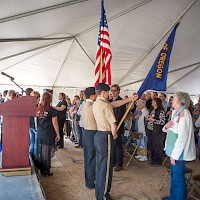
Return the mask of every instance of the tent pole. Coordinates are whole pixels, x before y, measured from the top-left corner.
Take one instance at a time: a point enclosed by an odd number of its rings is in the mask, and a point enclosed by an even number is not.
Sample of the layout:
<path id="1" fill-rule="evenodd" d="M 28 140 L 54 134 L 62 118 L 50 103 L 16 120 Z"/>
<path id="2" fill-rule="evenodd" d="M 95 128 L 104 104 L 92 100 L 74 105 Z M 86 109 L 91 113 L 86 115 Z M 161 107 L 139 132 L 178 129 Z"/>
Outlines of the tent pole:
<path id="1" fill-rule="evenodd" d="M 168 74 L 179 71 L 185 69 L 195 66 L 195 65 L 199 65 L 200 63 L 200 62 L 196 62 L 198 63 L 191 64 L 184 67 L 183 67 L 169 71 Z M 121 88 L 127 86 L 140 82 L 144 81 L 144 79 L 142 79 L 132 82 L 129 83 L 124 85 L 120 86 Z"/>
<path id="2" fill-rule="evenodd" d="M 63 43 L 58 43 L 60 44 L 55 44 L 54 46 L 50 46 L 50 47 L 35 54 L 28 57 L 24 59 L 19 61 L 19 62 L 13 64 L 1 70 L 0 71 L 3 71 L 13 67 L 14 66 L 27 60 L 35 56 L 45 52 Z"/>
<path id="3" fill-rule="evenodd" d="M 87 53 L 86 51 L 80 43 L 76 37 L 75 38 L 76 42 L 77 42 L 83 51 L 92 63 L 94 66 L 95 64 L 95 63 L 90 57 Z"/>
<path id="4" fill-rule="evenodd" d="M 139 65 L 150 53 L 162 40 L 168 33 L 177 22 L 179 22 L 179 21 L 189 9 L 195 2 L 197 0 L 194 0 L 182 13 L 178 18 L 168 29 L 162 36 L 161 38 L 157 40 L 155 44 L 151 48 L 139 61 L 128 70 L 126 74 L 122 77 L 118 83 L 119 84 L 129 75 L 130 75 L 131 72 L 136 69 Z"/>
<path id="5" fill-rule="evenodd" d="M 121 16 L 122 16 L 142 6 L 152 1 L 153 0 L 147 0 L 144 2 L 140 3 L 140 4 L 133 7 L 129 9 L 124 11 L 124 12 L 118 14 L 110 18 L 107 18 L 107 22 L 109 22 L 118 18 Z M 87 33 L 99 27 L 99 23 L 98 25 L 95 25 L 90 28 L 86 29 L 86 30 L 76 35 L 75 37 L 78 37 Z"/>
<path id="6" fill-rule="evenodd" d="M 41 41 L 48 40 L 46 41 L 51 40 L 61 40 L 65 39 L 70 40 L 74 38 L 74 36 L 70 36 L 72 37 L 57 37 L 53 38 L 55 37 L 51 38 L 53 37 L 46 38 L 40 37 L 42 38 L 10 38 L 0 39 L 1 44 L 3 42 L 16 42 L 31 41 Z"/>
<path id="7" fill-rule="evenodd" d="M 60 73 L 62 69 L 67 58 L 68 53 L 70 50 L 74 42 L 74 39 L 73 39 L 69 48 L 67 52 L 66 53 L 65 57 L 61 65 L 56 77 L 52 87 L 54 87 Z"/>
<path id="8" fill-rule="evenodd" d="M 19 14 L 13 16 L 7 17 L 0 19 L 0 23 L 4 23 L 10 21 L 18 19 L 29 16 L 37 14 L 44 12 L 45 12 L 56 9 L 68 6 L 79 3 L 84 2 L 89 0 L 73 0 L 71 1 L 70 1 L 54 5 L 31 11 Z"/>
<path id="9" fill-rule="evenodd" d="M 4 60 L 17 56 L 27 53 L 40 49 L 54 45 L 62 43 L 68 40 L 65 40 L 67 39 L 63 40 L 51 43 L 46 45 L 40 46 L 36 48 L 35 48 L 25 51 L 10 55 L 11 56 L 5 56 L 7 57 L 0 58 L 0 61 Z"/>
<path id="10" fill-rule="evenodd" d="M 188 73 L 183 76 L 170 85 L 167 87 L 167 89 L 174 85 L 175 84 L 180 81 L 184 78 L 188 76 L 190 74 L 196 70 L 200 67 L 200 65 L 199 65 L 196 67 Z"/>

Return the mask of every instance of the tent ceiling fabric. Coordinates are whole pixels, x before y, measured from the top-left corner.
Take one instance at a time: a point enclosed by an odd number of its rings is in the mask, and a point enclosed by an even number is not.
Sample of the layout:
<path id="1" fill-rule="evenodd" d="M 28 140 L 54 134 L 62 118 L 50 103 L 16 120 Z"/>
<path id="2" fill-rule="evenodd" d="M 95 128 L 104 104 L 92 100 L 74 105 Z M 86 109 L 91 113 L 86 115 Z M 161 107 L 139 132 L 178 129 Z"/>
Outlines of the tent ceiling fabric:
<path id="1" fill-rule="evenodd" d="M 100 16 L 100 0 L 75 0 L 68 1 L 64 0 L 34 1 L 22 0 L 18 2 L 11 0 L 0 2 L 0 72 L 4 72 L 14 77 L 16 82 L 20 85 L 25 86 L 33 86 L 63 88 L 82 88 L 94 85 L 94 67 Z M 121 84 L 123 90 L 138 90 L 142 82 L 136 82 L 145 78 L 159 52 L 170 33 L 174 25 L 179 19 L 183 15 L 182 21 L 177 30 L 174 45 L 171 56 L 169 71 L 177 69 L 200 62 L 200 22 L 200 0 L 170 0 L 166 1 L 160 0 L 104 0 L 110 35 L 113 58 L 111 63 L 112 77 L 112 82 Z M 199 78 L 200 72 L 199 65 L 195 65 L 185 69 L 170 73 L 168 77 L 168 93 L 180 90 L 186 91 L 196 96 L 200 93 L 196 86 L 200 83 Z M 25 41 L 1 42 L 1 39 L 12 39 L 15 38 L 42 38 L 35 41 Z M 12 84 L 9 79 L 1 75 L 0 78 L 0 85 Z M 66 37 L 72 37 L 72 39 L 41 40 L 49 37 L 53 38 Z M 133 81 L 138 83 L 131 84 Z M 44 10 L 51 7 L 52 9 Z"/>

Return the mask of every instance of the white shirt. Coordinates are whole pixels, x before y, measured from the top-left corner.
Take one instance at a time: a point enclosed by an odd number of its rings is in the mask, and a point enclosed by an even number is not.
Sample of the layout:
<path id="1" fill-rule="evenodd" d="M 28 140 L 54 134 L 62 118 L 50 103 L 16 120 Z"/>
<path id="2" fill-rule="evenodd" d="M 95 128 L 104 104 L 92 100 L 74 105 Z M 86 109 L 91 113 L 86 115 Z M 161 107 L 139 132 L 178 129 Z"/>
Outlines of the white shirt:
<path id="1" fill-rule="evenodd" d="M 84 101 L 80 106 L 77 113 L 80 117 L 79 125 L 80 127 L 84 127 L 83 123 L 82 114 L 82 110 L 85 103 Z"/>
<path id="2" fill-rule="evenodd" d="M 169 128 L 174 133 L 178 134 L 178 137 L 174 145 L 173 151 L 172 152 L 171 157 L 176 160 L 179 160 L 180 157 L 183 152 L 183 160 L 187 161 L 191 161 L 196 159 L 196 153 L 194 137 L 193 123 L 191 115 L 189 110 L 187 109 L 185 109 L 183 110 L 184 114 L 182 117 L 177 116 L 173 118 L 173 117 L 176 112 L 176 110 L 173 110 L 172 115 L 172 120 L 174 123 L 173 127 Z M 167 130 L 164 125 L 163 130 L 165 132 L 167 132 Z M 167 145 L 167 143 L 165 146 L 165 150 Z"/>
<path id="3" fill-rule="evenodd" d="M 138 132 L 142 133 L 144 135 L 142 136 L 146 136 L 145 128 L 145 124 L 144 121 L 146 117 L 149 113 L 147 109 L 145 108 L 144 107 L 141 111 L 142 113 L 139 119 L 138 120 Z"/>

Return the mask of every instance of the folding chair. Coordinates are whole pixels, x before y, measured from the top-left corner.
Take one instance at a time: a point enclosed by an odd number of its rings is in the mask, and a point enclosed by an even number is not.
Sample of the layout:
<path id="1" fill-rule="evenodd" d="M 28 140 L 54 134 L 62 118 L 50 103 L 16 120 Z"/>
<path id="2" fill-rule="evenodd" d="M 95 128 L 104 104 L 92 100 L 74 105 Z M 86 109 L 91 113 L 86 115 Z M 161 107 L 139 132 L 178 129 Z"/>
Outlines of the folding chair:
<path id="1" fill-rule="evenodd" d="M 194 183 L 190 192 L 188 198 L 191 197 L 197 200 L 198 200 L 200 199 L 192 195 L 192 193 L 196 186 L 198 186 L 200 189 L 200 175 L 195 175 L 197 176 L 193 176 L 192 179 L 194 182 Z"/>
<path id="2" fill-rule="evenodd" d="M 130 157 L 130 158 L 127 164 L 126 165 L 125 169 L 127 169 L 128 166 L 132 160 L 133 159 L 137 160 L 133 157 L 136 155 L 138 149 L 139 149 L 143 135 L 143 134 L 138 132 L 134 132 L 130 131 L 129 134 L 129 136 L 127 141 L 124 147 L 124 149 L 126 152 L 130 152 L 130 151 L 133 153 L 129 153 Z M 131 147 L 128 147 L 128 145 L 131 141 L 132 143 Z"/>
<path id="3" fill-rule="evenodd" d="M 195 199 L 200 199 L 195 197 L 192 195 L 192 193 L 196 186 L 199 186 L 200 189 L 200 175 L 194 175 L 194 177 L 193 175 L 191 179 L 195 182 L 194 183 L 190 192 L 188 196 L 188 198 L 191 197 Z M 198 158 L 195 164 L 194 171 L 199 162 L 199 160 Z"/>
<path id="4" fill-rule="evenodd" d="M 185 177 L 187 184 L 188 186 L 188 184 L 192 185 L 190 182 L 191 179 L 195 169 L 198 163 L 198 160 L 197 160 L 194 165 L 193 169 L 186 167 L 185 171 L 185 175 L 188 174 L 190 174 L 188 178 L 185 176 Z M 165 166 L 167 170 L 167 172 L 163 180 L 161 185 L 160 190 L 161 191 L 164 185 L 164 182 L 165 184 L 167 178 L 170 173 L 170 159 L 168 158 L 165 162 Z"/>

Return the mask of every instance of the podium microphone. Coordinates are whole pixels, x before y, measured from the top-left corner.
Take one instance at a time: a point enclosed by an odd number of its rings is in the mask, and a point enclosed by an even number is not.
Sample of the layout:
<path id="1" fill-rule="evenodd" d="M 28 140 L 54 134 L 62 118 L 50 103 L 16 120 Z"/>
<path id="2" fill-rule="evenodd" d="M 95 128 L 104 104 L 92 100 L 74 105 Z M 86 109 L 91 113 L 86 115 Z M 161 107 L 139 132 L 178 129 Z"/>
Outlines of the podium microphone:
<path id="1" fill-rule="evenodd" d="M 7 74 L 3 72 L 0 73 L 5 76 L 6 76 L 12 80 L 13 82 L 14 78 L 11 76 L 10 76 Z"/>

